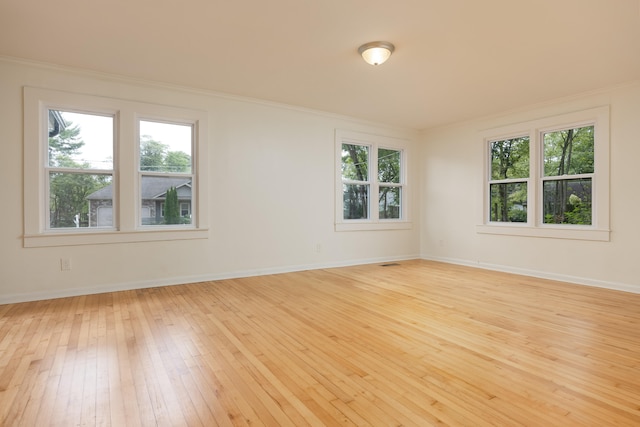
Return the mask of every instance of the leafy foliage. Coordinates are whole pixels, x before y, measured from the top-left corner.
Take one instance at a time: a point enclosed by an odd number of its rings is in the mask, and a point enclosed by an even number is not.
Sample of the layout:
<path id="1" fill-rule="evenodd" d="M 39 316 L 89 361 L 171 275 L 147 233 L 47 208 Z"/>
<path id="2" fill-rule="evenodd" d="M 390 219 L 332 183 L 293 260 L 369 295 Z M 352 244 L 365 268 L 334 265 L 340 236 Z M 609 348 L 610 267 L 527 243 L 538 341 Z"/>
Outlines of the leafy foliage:
<path id="1" fill-rule="evenodd" d="M 79 165 L 71 160 L 71 156 L 78 153 L 78 152 L 85 144 L 80 135 L 80 128 L 77 126 L 70 126 L 73 124 L 68 122 L 68 126 L 57 135 L 49 138 L 48 148 L 49 166 L 54 167 L 80 167 L 83 165 Z"/>
<path id="2" fill-rule="evenodd" d="M 519 178 L 525 178 L 529 177 L 529 136 L 491 142 L 491 180 L 497 180 Z"/>
<path id="3" fill-rule="evenodd" d="M 151 139 L 147 136 L 143 136 L 140 146 L 140 171 L 163 171 L 164 167 L 164 160 L 168 146 L 168 145 L 162 143 Z"/>
<path id="4" fill-rule="evenodd" d="M 368 180 L 369 175 L 368 171 L 369 153 L 369 146 L 350 144 L 342 144 L 342 175 L 344 179 L 359 181 L 363 182 Z"/>
<path id="5" fill-rule="evenodd" d="M 165 224 L 178 224 L 181 222 L 180 215 L 180 210 L 177 191 L 175 187 L 171 187 L 166 191 L 166 196 L 164 208 L 164 214 Z"/>
<path id="6" fill-rule="evenodd" d="M 588 225 L 592 224 L 592 183 L 591 178 L 581 178 L 579 179 L 562 179 L 545 181 L 544 188 L 544 222 L 552 224 L 565 224 Z"/>
<path id="7" fill-rule="evenodd" d="M 380 148 L 378 151 L 378 178 L 379 182 L 392 183 L 400 183 L 400 170 L 401 152 L 397 150 L 386 149 Z"/>
<path id="8" fill-rule="evenodd" d="M 191 156 L 181 151 L 168 151 L 169 145 L 153 140 L 148 134 L 141 137 L 140 150 L 140 170 L 150 172 L 189 173 L 191 170 Z"/>
<path id="9" fill-rule="evenodd" d="M 556 176 L 586 174 L 594 172 L 594 126 L 589 126 L 580 128 L 557 131 L 544 134 L 544 170 L 545 176 Z"/>
<path id="10" fill-rule="evenodd" d="M 527 222 L 527 184 L 523 182 L 517 182 L 515 183 L 503 183 L 493 184 L 490 186 L 491 208 L 491 221 L 506 222 Z"/>
<path id="11" fill-rule="evenodd" d="M 167 172 L 183 172 L 188 173 L 191 169 L 191 156 L 181 151 L 168 151 L 165 157 L 164 162 L 164 166 Z"/>

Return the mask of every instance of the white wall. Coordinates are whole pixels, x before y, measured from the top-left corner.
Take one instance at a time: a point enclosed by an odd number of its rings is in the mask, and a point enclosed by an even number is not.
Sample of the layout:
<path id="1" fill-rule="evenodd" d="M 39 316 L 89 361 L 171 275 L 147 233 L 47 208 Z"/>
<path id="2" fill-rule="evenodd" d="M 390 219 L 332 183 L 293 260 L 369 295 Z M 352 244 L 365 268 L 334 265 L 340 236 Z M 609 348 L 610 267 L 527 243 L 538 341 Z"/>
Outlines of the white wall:
<path id="1" fill-rule="evenodd" d="M 423 258 L 465 264 L 635 292 L 640 292 L 640 150 L 640 83 L 634 82 L 629 84 L 516 111 L 497 117 L 478 119 L 424 132 L 420 164 L 422 192 L 421 252 Z M 583 110 L 610 104 L 610 216 L 610 242 L 601 242 L 477 234 L 475 227 L 479 222 L 482 207 L 483 151 L 482 130 Z"/>
<path id="2" fill-rule="evenodd" d="M 414 132 L 318 112 L 233 97 L 174 88 L 78 71 L 0 59 L 0 123 L 2 130 L 0 177 L 3 186 L 0 219 L 0 303 L 131 288 L 324 267 L 420 257 L 640 292 L 640 195 L 637 163 L 640 158 L 640 84 L 632 84 L 488 118 L 473 120 L 427 131 L 419 139 Z M 23 139 L 22 86 L 32 86 L 206 110 L 209 114 L 210 215 L 211 233 L 206 240 L 42 248 L 23 248 Z M 476 234 L 478 211 L 482 202 L 483 158 L 480 130 L 601 106 L 611 106 L 611 242 L 594 242 Z M 334 130 L 338 128 L 408 139 L 413 156 L 409 160 L 412 228 L 408 230 L 364 232 L 334 232 Z M 60 258 L 71 258 L 72 271 L 60 271 Z"/>
<path id="3" fill-rule="evenodd" d="M 409 230 L 365 232 L 334 232 L 335 128 L 344 129 L 407 139 L 409 148 L 417 154 L 416 134 L 410 130 L 393 129 L 334 115 L 232 97 L 168 87 L 78 71 L 0 59 L 0 121 L 2 132 L 0 163 L 0 181 L 2 185 L 0 224 L 0 303 L 220 278 L 419 257 L 417 156 L 409 160 L 410 182 L 414 182 L 410 199 L 413 228 Z M 209 112 L 209 207 L 211 231 L 208 239 L 167 242 L 97 245 L 71 247 L 23 248 L 23 110 L 22 91 L 23 85 L 205 110 Z M 60 258 L 71 258 L 72 271 L 60 271 Z"/>

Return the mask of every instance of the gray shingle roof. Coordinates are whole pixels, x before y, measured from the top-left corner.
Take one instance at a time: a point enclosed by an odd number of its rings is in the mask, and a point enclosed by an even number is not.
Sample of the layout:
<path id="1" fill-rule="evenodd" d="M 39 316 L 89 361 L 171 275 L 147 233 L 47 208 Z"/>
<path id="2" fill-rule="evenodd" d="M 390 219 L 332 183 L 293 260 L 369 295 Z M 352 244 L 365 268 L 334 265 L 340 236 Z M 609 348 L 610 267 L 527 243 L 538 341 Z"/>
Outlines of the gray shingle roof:
<path id="1" fill-rule="evenodd" d="M 141 198 L 144 200 L 155 199 L 164 199 L 166 191 L 171 187 L 175 187 L 178 191 L 178 198 L 191 198 L 191 180 L 186 178 L 166 177 L 147 177 L 142 178 Z M 88 196 L 87 199 L 92 200 L 97 200 L 112 199 L 113 195 L 113 185 L 111 184 L 96 191 Z"/>

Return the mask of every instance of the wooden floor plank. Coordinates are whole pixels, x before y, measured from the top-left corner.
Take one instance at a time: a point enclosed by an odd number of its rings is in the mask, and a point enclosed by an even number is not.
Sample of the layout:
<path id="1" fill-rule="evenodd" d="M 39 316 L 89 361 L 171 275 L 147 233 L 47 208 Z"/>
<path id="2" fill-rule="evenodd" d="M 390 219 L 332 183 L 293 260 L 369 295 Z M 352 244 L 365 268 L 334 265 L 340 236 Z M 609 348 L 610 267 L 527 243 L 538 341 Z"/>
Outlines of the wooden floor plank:
<path id="1" fill-rule="evenodd" d="M 395 262 L 393 266 L 367 265 L 225 280 L 0 306 L 0 425 L 193 426 L 439 426 L 547 426 L 640 425 L 640 295 L 426 261 Z"/>

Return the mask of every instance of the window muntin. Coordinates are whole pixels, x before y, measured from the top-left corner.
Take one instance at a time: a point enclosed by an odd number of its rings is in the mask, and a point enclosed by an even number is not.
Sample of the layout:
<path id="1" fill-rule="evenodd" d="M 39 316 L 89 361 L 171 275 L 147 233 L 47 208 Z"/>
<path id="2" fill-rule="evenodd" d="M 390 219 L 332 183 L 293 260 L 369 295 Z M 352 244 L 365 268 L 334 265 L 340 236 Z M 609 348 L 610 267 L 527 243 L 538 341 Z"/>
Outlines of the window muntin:
<path id="1" fill-rule="evenodd" d="M 407 216 L 406 149 L 402 141 L 392 138 L 346 131 L 336 131 L 336 231 L 357 230 L 396 229 L 411 228 Z"/>
<path id="2" fill-rule="evenodd" d="M 114 117 L 97 114 L 72 112 L 55 109 L 47 109 L 48 117 L 56 122 L 49 129 L 46 148 L 45 187 L 48 193 L 49 207 L 47 214 L 47 229 L 86 228 L 97 225 L 96 212 L 91 211 L 88 196 L 111 184 L 113 180 Z M 103 221 L 101 227 L 113 227 L 113 221 Z"/>
<path id="3" fill-rule="evenodd" d="M 490 178 L 489 182 L 490 190 L 490 210 L 489 221 L 494 222 L 527 222 L 528 190 L 528 184 L 530 173 L 530 138 L 526 136 L 504 139 L 489 142 L 490 158 Z"/>

